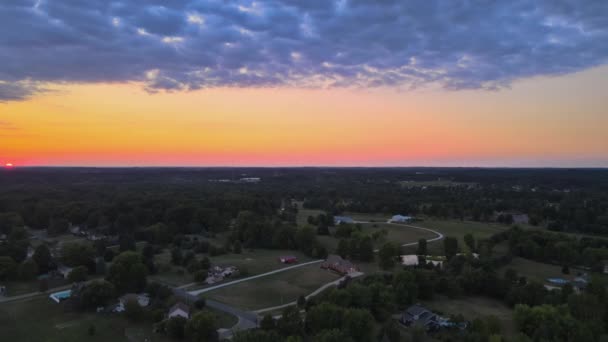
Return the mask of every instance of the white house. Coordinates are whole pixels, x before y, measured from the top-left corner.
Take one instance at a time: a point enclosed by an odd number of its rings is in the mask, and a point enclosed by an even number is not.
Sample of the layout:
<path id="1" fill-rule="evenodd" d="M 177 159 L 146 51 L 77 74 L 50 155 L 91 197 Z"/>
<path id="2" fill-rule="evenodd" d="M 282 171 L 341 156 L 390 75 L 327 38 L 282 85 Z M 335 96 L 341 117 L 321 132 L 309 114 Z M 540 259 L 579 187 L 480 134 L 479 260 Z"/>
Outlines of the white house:
<path id="1" fill-rule="evenodd" d="M 168 315 L 169 319 L 173 317 L 182 317 L 186 319 L 189 319 L 190 308 L 186 305 L 180 302 L 178 302 L 170 308 Z"/>
<path id="2" fill-rule="evenodd" d="M 413 217 L 409 216 L 399 215 L 394 215 L 389 221 L 389 222 L 394 223 L 405 223 L 409 222 L 413 220 Z"/>

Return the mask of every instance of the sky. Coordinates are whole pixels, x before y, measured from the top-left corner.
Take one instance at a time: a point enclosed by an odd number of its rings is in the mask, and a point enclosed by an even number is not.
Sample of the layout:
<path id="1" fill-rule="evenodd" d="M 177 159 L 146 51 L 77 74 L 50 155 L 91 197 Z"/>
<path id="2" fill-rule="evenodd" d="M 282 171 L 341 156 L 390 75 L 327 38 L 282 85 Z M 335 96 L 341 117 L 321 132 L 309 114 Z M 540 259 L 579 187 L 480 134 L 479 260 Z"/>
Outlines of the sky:
<path id="1" fill-rule="evenodd" d="M 608 1 L 399 1 L 385 0 L 159 1 L 3 0 L 0 4 L 0 163 L 21 166 L 421 166 L 608 167 Z"/>

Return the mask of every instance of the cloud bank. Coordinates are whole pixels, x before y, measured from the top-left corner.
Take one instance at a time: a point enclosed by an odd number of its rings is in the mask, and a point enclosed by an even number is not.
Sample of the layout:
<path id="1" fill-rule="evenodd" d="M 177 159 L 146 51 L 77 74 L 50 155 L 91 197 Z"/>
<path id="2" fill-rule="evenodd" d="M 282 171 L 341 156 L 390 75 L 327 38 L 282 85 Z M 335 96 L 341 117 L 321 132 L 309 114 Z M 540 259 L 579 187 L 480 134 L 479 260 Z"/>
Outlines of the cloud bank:
<path id="1" fill-rule="evenodd" d="M 277 0 L 261 1 L 189 0 L 185 1 L 137 0 L 3 0 L 0 5 L 0 100 L 21 100 L 44 90 L 42 84 L 61 82 L 142 82 L 149 92 L 191 90 L 209 87 L 397 87 L 412 88 L 434 84 L 450 89 L 495 89 L 508 86 L 515 79 L 544 75 L 556 75 L 574 72 L 606 63 L 608 59 L 608 0 L 587 0 L 433 1 L 375 0 Z"/>

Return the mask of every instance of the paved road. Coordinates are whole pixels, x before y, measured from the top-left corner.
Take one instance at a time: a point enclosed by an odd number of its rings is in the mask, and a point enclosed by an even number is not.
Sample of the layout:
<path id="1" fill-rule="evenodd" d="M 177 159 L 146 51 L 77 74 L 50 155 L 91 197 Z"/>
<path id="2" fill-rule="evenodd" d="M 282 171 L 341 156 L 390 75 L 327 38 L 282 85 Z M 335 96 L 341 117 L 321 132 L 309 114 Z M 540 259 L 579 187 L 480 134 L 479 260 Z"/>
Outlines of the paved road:
<path id="1" fill-rule="evenodd" d="M 196 296 L 203 293 L 215 290 L 221 288 L 256 279 L 283 272 L 294 269 L 306 266 L 323 262 L 325 260 L 316 260 L 291 266 L 279 269 L 265 273 L 236 280 L 205 288 L 191 291 L 188 291 L 189 294 Z"/>
<path id="2" fill-rule="evenodd" d="M 361 272 L 354 272 L 346 276 L 345 276 L 337 280 L 327 283 L 305 297 L 307 300 L 310 298 L 315 296 L 324 290 L 331 286 L 336 286 L 348 277 L 352 278 L 356 278 L 365 275 Z M 257 315 L 258 314 L 281 309 L 297 304 L 297 300 L 289 303 L 277 306 L 261 309 L 254 311 Z"/>

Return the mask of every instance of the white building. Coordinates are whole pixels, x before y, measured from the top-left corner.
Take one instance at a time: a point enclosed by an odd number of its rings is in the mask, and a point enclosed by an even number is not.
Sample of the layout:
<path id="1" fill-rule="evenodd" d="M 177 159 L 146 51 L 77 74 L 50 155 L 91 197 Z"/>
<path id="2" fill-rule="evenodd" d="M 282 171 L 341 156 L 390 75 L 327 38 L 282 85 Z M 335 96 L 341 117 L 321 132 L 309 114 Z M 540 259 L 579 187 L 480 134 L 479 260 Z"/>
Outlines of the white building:
<path id="1" fill-rule="evenodd" d="M 173 317 L 182 317 L 186 319 L 189 319 L 190 308 L 186 305 L 180 302 L 178 302 L 170 308 L 168 315 L 169 319 Z"/>

